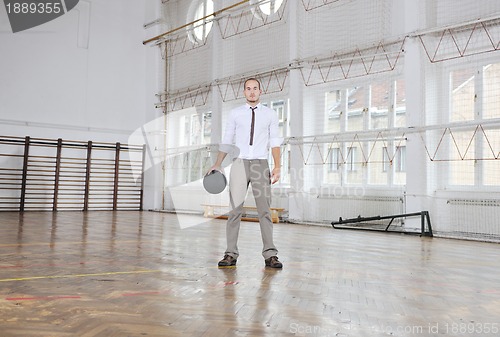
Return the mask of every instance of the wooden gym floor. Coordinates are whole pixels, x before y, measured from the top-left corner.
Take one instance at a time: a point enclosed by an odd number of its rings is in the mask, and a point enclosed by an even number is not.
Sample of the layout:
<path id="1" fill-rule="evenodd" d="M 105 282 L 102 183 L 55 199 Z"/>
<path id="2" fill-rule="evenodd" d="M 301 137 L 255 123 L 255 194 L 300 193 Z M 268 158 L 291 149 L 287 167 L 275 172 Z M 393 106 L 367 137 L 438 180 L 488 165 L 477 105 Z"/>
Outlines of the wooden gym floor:
<path id="1" fill-rule="evenodd" d="M 243 222 L 240 234 L 240 257 L 236 268 L 220 269 L 216 267 L 225 247 L 225 220 L 213 220 L 187 228 L 172 214 L 152 212 L 95 212 L 52 212 L 0 213 L 0 336 L 7 336 L 257 336 L 498 336 L 500 327 L 500 246 L 496 244 L 350 230 L 340 230 L 329 227 L 283 224 L 275 224 L 275 241 L 284 265 L 284 270 L 267 270 L 260 254 L 261 244 L 258 223 Z M 199 216 L 196 221 L 207 221 Z"/>

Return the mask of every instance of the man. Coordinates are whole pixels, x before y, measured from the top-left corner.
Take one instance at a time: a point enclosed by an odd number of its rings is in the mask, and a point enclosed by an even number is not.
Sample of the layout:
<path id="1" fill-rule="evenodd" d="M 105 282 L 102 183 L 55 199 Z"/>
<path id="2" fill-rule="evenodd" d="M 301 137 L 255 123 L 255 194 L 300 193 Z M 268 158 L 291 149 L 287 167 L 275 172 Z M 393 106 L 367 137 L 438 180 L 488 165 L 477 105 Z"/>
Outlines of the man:
<path id="1" fill-rule="evenodd" d="M 282 264 L 277 257 L 278 252 L 273 242 L 273 226 L 270 209 L 271 199 L 271 185 L 277 182 L 280 178 L 280 146 L 283 140 L 279 136 L 278 118 L 275 111 L 260 104 L 260 96 L 262 92 L 259 81 L 253 77 L 244 82 L 244 95 L 246 99 L 246 104 L 231 111 L 226 126 L 225 132 L 216 162 L 209 172 L 213 170 L 221 170 L 221 164 L 228 153 L 223 150 L 229 145 L 235 145 L 239 150 L 239 157 L 233 161 L 231 169 L 229 183 L 229 192 L 231 208 L 226 226 L 227 248 L 223 259 L 217 263 L 219 267 L 235 266 L 239 255 L 237 243 L 243 209 L 243 205 L 249 184 L 251 183 L 257 209 L 263 244 L 262 254 L 265 260 L 266 267 L 277 268 L 282 268 Z M 271 149 L 274 165 L 271 175 L 268 162 L 269 146 Z"/>

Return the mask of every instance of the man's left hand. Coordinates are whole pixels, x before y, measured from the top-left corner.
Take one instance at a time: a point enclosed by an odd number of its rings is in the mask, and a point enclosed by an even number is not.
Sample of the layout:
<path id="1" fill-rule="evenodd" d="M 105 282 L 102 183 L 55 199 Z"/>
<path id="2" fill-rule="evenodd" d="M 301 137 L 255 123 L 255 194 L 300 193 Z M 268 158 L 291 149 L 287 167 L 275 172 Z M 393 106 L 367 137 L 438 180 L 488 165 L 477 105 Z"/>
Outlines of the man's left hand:
<path id="1" fill-rule="evenodd" d="M 272 171 L 271 180 L 271 184 L 273 184 L 279 181 L 280 177 L 280 168 L 276 168 L 276 166 Z"/>

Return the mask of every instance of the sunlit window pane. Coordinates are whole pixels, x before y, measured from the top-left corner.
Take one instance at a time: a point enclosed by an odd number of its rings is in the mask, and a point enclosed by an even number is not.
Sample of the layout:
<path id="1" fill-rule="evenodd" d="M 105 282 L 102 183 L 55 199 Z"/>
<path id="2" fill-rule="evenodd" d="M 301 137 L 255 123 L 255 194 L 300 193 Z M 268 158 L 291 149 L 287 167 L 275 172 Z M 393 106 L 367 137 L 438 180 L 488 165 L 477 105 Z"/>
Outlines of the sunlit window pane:
<path id="1" fill-rule="evenodd" d="M 210 31 L 212 27 L 213 22 L 208 18 L 203 20 L 196 23 L 193 31 L 195 38 L 199 41 L 204 40 Z M 213 13 L 214 9 L 213 0 L 204 0 L 200 5 L 196 11 L 194 20 L 196 21 Z"/>
<path id="2" fill-rule="evenodd" d="M 266 15 L 270 15 L 273 14 L 278 11 L 283 2 L 283 0 L 270 0 L 264 3 L 259 6 L 261 11 Z"/>

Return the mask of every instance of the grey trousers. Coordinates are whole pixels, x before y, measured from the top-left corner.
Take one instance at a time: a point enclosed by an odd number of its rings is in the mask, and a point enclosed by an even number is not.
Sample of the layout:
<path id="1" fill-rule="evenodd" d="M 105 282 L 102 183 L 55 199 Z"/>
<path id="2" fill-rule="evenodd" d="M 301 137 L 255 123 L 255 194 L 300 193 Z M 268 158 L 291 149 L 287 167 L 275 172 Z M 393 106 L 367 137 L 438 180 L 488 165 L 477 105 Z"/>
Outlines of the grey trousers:
<path id="1" fill-rule="evenodd" d="M 270 171 L 268 161 L 260 159 L 252 160 L 238 159 L 233 162 L 230 174 L 229 187 L 230 205 L 231 210 L 228 215 L 228 219 L 226 227 L 227 247 L 225 254 L 229 255 L 235 258 L 239 256 L 237 244 L 240 227 L 240 223 L 243 211 L 243 207 L 249 184 L 251 183 L 257 209 L 263 245 L 262 255 L 266 259 L 272 256 L 276 256 L 278 252 L 273 242 L 273 224 L 271 218 L 270 206 L 271 202 L 271 190 Z"/>

